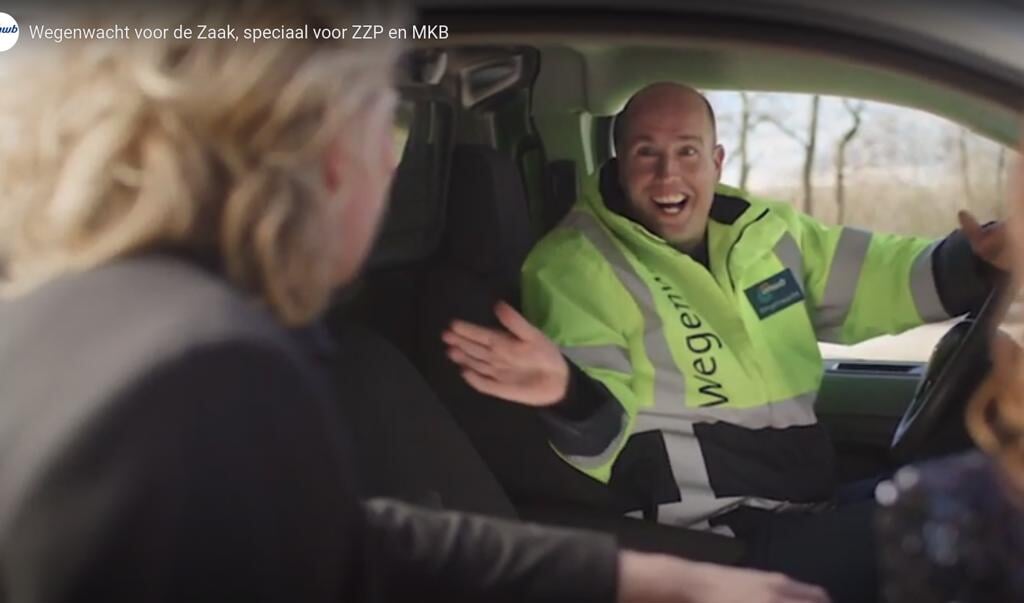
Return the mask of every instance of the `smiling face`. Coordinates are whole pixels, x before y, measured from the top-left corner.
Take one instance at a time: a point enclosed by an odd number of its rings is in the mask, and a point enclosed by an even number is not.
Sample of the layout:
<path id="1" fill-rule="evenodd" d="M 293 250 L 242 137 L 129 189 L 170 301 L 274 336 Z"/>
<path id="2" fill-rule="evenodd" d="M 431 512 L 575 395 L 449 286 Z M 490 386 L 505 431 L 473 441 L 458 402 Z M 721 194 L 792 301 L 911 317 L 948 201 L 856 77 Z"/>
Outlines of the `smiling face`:
<path id="1" fill-rule="evenodd" d="M 724 154 L 722 147 L 716 144 L 714 129 L 708 107 L 700 94 L 689 88 L 672 84 L 654 84 L 633 96 L 621 118 L 625 119 L 617 145 L 619 182 L 628 199 L 630 217 L 684 252 L 692 252 L 700 243 L 704 236 L 716 184 L 720 177 Z"/>

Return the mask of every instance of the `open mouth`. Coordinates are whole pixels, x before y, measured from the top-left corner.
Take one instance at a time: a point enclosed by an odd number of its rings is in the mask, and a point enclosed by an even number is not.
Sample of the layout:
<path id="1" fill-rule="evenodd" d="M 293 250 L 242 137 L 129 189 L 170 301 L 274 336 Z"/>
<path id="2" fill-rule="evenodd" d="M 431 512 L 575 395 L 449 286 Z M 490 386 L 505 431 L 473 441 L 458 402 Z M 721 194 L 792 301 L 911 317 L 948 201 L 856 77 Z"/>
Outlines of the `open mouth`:
<path id="1" fill-rule="evenodd" d="M 651 199 L 663 214 L 676 215 L 683 211 L 690 200 L 689 195 L 680 193 L 678 194 L 652 197 Z"/>

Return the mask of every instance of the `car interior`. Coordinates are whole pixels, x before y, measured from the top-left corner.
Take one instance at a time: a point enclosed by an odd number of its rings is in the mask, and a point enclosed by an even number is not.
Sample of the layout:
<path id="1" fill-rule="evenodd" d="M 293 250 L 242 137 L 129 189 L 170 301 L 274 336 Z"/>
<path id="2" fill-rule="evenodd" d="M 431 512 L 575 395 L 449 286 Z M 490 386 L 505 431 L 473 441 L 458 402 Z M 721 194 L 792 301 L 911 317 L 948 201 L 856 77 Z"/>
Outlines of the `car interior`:
<path id="1" fill-rule="evenodd" d="M 1018 135 L 1017 88 L 960 62 L 919 53 L 912 45 L 884 44 L 797 26 L 753 27 L 750 22 L 692 22 L 649 26 L 645 35 L 616 36 L 614 22 L 566 33 L 555 20 L 536 25 L 528 36 L 521 22 L 464 23 L 464 34 L 441 45 L 411 47 L 403 64 L 399 115 L 401 158 L 392 189 L 390 208 L 371 259 L 358 283 L 339 293 L 326 322 L 342 350 L 336 373 L 342 408 L 357 430 L 357 449 L 367 492 L 432 506 L 612 531 L 628 546 L 724 563 L 738 561 L 743 543 L 717 535 L 657 524 L 650 511 L 660 500 L 644 459 L 622 454 L 607 486 L 574 470 L 554 453 L 533 410 L 473 392 L 446 356 L 440 333 L 455 318 L 497 327 L 492 308 L 499 299 L 518 306 L 518 270 L 533 244 L 560 221 L 575 201 L 582 179 L 592 177 L 612 153 L 610 134 L 613 117 L 635 90 L 650 82 L 673 80 L 707 90 L 746 90 L 819 93 L 883 101 L 940 115 L 1008 146 Z M 888 472 L 903 463 L 967 447 L 960 404 L 985 371 L 985 322 L 997 305 L 994 297 L 980 314 L 943 338 L 929 363 L 827 359 L 817 409 L 836 446 L 843 482 Z M 925 415 L 899 447 L 893 447 L 894 432 L 907 415 Z"/>

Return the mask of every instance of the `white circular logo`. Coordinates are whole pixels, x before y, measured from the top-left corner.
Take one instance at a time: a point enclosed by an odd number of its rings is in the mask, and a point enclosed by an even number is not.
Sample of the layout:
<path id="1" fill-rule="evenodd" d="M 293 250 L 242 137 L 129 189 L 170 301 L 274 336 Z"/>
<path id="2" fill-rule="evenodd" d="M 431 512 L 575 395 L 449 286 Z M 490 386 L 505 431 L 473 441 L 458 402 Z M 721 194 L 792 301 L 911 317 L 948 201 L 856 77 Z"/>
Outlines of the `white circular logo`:
<path id="1" fill-rule="evenodd" d="M 0 52 L 7 51 L 15 45 L 19 37 L 19 28 L 15 19 L 10 15 L 6 13 L 0 12 Z"/>

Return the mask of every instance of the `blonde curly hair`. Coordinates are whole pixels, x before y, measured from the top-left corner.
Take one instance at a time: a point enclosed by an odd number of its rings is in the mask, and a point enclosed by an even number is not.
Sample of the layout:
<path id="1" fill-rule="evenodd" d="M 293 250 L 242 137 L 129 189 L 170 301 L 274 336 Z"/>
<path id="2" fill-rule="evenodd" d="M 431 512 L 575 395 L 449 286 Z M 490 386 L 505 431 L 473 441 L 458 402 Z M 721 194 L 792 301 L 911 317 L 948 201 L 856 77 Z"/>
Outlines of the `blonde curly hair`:
<path id="1" fill-rule="evenodd" d="M 393 70 L 400 48 L 392 41 L 317 40 L 252 42 L 225 40 L 148 40 L 28 42 L 4 58 L 8 81 L 18 81 L 17 90 L 0 97 L 0 115 L 7 120 L 0 143 L 0 241 L 6 261 L 7 294 L 25 292 L 63 273 L 87 269 L 124 256 L 167 247 L 213 255 L 234 285 L 262 299 L 285 324 L 299 324 L 315 316 L 328 300 L 340 246 L 339 233 L 331 231 L 339 207 L 347 202 L 345 185 L 332 192 L 325 187 L 324 158 L 338 144 L 346 157 L 365 162 L 381 153 L 362 147 L 369 136 L 367 114 L 393 92 Z M 337 0 L 230 0 L 176 5 L 175 12 L 146 17 L 139 8 L 107 6 L 103 14 L 64 14 L 65 22 L 76 26 L 143 25 L 155 20 L 165 26 L 183 23 L 244 27 L 341 27 L 356 23 L 395 23 L 395 12 Z"/>

